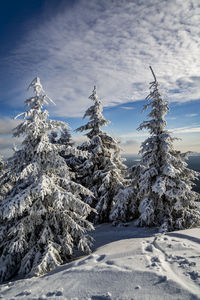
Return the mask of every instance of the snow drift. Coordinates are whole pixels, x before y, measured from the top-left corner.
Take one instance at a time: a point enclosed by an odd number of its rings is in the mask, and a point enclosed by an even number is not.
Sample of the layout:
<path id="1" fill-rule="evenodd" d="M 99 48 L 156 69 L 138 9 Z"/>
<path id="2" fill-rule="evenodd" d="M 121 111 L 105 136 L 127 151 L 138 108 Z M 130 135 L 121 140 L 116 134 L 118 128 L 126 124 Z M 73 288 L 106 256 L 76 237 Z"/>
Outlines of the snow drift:
<path id="1" fill-rule="evenodd" d="M 76 299 L 81 300 L 88 299 L 92 300 L 115 299 L 139 299 L 143 300 L 150 299 L 199 299 L 200 291 L 200 233 L 199 228 L 185 230 L 163 234 L 157 234 L 157 228 L 139 228 L 134 226 L 134 223 L 130 223 L 128 227 L 113 227 L 109 224 L 98 225 L 93 235 L 95 239 L 94 251 L 91 255 L 83 257 L 77 260 L 59 267 L 55 270 L 39 278 L 31 278 L 13 281 L 0 285 L 0 291 L 1 299 L 27 299 L 31 300 L 48 299 Z"/>

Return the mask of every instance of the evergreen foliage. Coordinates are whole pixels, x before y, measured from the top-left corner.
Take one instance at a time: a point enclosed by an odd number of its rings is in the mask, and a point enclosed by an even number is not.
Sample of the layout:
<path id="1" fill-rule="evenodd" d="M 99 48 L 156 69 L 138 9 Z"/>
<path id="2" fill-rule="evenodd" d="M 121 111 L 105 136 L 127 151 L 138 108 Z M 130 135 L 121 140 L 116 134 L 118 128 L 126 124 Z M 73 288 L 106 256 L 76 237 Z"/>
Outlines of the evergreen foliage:
<path id="1" fill-rule="evenodd" d="M 10 178 L 9 177 L 9 162 L 7 161 L 3 161 L 1 158 L 0 165 L 0 200 L 5 198 L 6 196 L 12 188 L 13 186 L 14 180 L 14 176 Z"/>
<path id="2" fill-rule="evenodd" d="M 77 128 L 79 132 L 87 131 L 86 135 L 88 140 L 77 149 L 72 141 L 68 125 L 63 122 L 48 119 L 48 112 L 43 108 L 47 103 L 54 103 L 45 93 L 37 76 L 28 87 L 33 88 L 35 95 L 25 101 L 27 111 L 17 116 L 22 116 L 24 121 L 13 130 L 15 137 L 25 136 L 20 150 L 14 149 L 14 155 L 5 162 L 0 157 L 0 282 L 5 281 L 16 275 L 41 275 L 50 271 L 59 265 L 69 260 L 77 249 L 89 253 L 93 239 L 86 232 L 95 229 L 89 219 L 96 223 L 114 221 L 114 223 L 130 221 L 137 218 L 138 226 L 159 226 L 161 232 L 183 229 L 200 225 L 200 212 L 195 202 L 200 196 L 192 190 L 194 180 L 198 178 L 199 173 L 188 168 L 186 161 L 188 153 L 184 154 L 174 149 L 174 139 L 166 128 L 165 116 L 169 111 L 168 103 L 161 97 L 157 80 L 151 67 L 154 81 L 150 83 L 150 93 L 147 97 L 147 103 L 143 109 L 152 109 L 148 115 L 148 120 L 143 122 L 138 129 L 147 129 L 151 135 L 142 143 L 140 152 L 141 158 L 140 164 L 132 167 L 128 176 L 120 154 L 119 142 L 100 128 L 109 123 L 102 114 L 103 106 L 97 95 L 96 86 L 89 98 L 93 101 L 93 105 L 87 109 L 84 116 L 89 118 L 88 124 Z"/>
<path id="3" fill-rule="evenodd" d="M 55 131 L 52 131 L 49 136 L 50 140 L 51 143 L 59 145 L 62 145 L 64 150 L 61 150 L 60 154 L 65 160 L 68 166 L 73 173 L 74 171 L 74 179 L 76 176 L 76 171 L 79 164 L 80 164 L 81 158 L 83 159 L 87 157 L 87 153 L 83 151 L 79 151 L 74 145 L 70 132 L 70 128 L 66 125 L 65 127 L 61 128 L 59 132 Z M 66 153 L 66 150 L 69 149 L 70 147 L 71 151 Z"/>
<path id="4" fill-rule="evenodd" d="M 118 223 L 130 221 L 136 219 L 138 216 L 138 203 L 137 194 L 139 187 L 138 182 L 139 184 L 139 176 L 141 172 L 142 167 L 138 162 L 138 164 L 128 169 L 127 176 L 126 184 L 121 188 L 119 190 L 115 197 L 113 199 L 113 203 L 110 218 L 113 222 L 113 224 L 117 225 Z"/>
<path id="5" fill-rule="evenodd" d="M 142 144 L 140 152 L 142 156 L 141 163 L 144 167 L 139 177 L 139 187 L 138 196 L 140 201 L 139 208 L 140 216 L 138 222 L 140 225 L 159 226 L 161 231 L 189 228 L 200 223 L 200 211 L 196 208 L 195 201 L 199 195 L 192 190 L 193 181 L 200 174 L 187 168 L 187 164 L 185 161 L 186 156 L 175 150 L 173 145 L 174 139 L 166 128 L 166 123 L 164 116 L 169 112 L 168 103 L 162 99 L 158 89 L 158 83 L 152 69 L 151 70 L 155 80 L 150 84 L 150 93 L 147 98 L 148 103 L 144 107 L 144 109 L 152 108 L 149 115 L 150 120 L 143 122 L 138 129 L 148 129 L 150 133 L 150 137 L 145 140 Z"/>
<path id="6" fill-rule="evenodd" d="M 1 188 L 2 183 L 4 179 L 2 178 L 4 178 L 5 168 L 6 165 L 3 161 L 2 157 L 0 155 L 0 200 L 4 198 L 4 194 L 6 193 L 5 187 L 4 189 L 3 186 Z"/>
<path id="7" fill-rule="evenodd" d="M 4 163 L 2 157 L 0 155 L 0 172 L 2 172 L 4 165 Z"/>
<path id="8" fill-rule="evenodd" d="M 85 125 L 80 127 L 75 131 L 90 131 L 85 135 L 88 137 L 88 141 L 83 144 L 80 148 L 82 150 L 87 150 L 91 156 L 82 163 L 79 169 L 79 174 L 82 184 L 91 190 L 94 194 L 94 200 L 90 197 L 86 198 L 86 202 L 92 205 L 96 210 L 98 214 L 95 217 L 94 223 L 95 222 L 101 223 L 109 221 L 109 217 L 112 206 L 113 197 L 117 194 L 120 188 L 122 188 L 125 183 L 124 174 L 125 166 L 121 157 L 120 156 L 120 150 L 119 143 L 107 133 L 102 131 L 101 128 L 109 123 L 104 117 L 102 113 L 103 108 L 102 104 L 97 95 L 96 88 L 95 86 L 92 94 L 89 98 L 95 103 L 90 107 L 89 107 L 85 113 L 84 118 L 89 116 L 89 122 Z"/>
<path id="9" fill-rule="evenodd" d="M 78 248 L 82 251 L 90 252 L 90 247 L 92 239 L 85 232 L 93 229 L 92 224 L 86 219 L 91 211 L 90 206 L 82 201 L 82 196 L 85 195 L 92 197 L 92 193 L 87 189 L 81 185 L 76 183 L 72 180 L 73 176 L 65 160 L 59 153 L 64 150 L 66 155 L 77 152 L 70 146 L 63 146 L 63 142 L 60 144 L 54 144 L 49 141 L 49 136 L 50 132 L 66 128 L 65 123 L 46 119 L 49 116 L 47 111 L 43 110 L 43 106 L 52 100 L 46 96 L 42 88 L 39 78 L 35 78 L 32 82 L 30 86 L 34 89 L 35 95 L 26 100 L 27 111 L 18 116 L 23 116 L 24 120 L 21 124 L 16 127 L 14 131 L 14 136 L 25 136 L 21 149 L 16 151 L 13 156 L 9 161 L 9 166 L 7 172 L 7 177 L 12 182 L 11 187 L 7 192 L 6 196 L 0 203 L 0 219 L 1 223 L 0 234 L 0 280 L 3 281 L 8 279 L 17 274 L 30 274 L 41 275 L 53 269 L 57 266 L 69 260 L 72 255 L 74 249 Z"/>

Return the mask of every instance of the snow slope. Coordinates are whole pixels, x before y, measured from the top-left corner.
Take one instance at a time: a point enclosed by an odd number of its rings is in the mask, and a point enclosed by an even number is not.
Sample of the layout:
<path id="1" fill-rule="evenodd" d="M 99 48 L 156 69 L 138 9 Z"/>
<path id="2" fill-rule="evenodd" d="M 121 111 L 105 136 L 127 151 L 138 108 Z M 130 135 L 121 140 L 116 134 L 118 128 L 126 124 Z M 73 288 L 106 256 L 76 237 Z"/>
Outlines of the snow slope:
<path id="1" fill-rule="evenodd" d="M 88 299 L 92 300 L 119 299 L 150 299 L 154 300 L 159 299 L 200 299 L 200 232 L 199 228 L 181 231 L 173 232 L 163 235 L 157 234 L 155 228 L 136 228 L 132 222 L 128 227 L 113 227 L 109 224 L 104 224 L 97 227 L 94 234 L 95 240 L 94 251 L 91 255 L 83 257 L 68 264 L 59 267 L 52 272 L 39 278 L 32 278 L 10 282 L 0 285 L 0 299 L 38 299 L 58 299 L 56 300 L 67 299 L 81 300 Z"/>

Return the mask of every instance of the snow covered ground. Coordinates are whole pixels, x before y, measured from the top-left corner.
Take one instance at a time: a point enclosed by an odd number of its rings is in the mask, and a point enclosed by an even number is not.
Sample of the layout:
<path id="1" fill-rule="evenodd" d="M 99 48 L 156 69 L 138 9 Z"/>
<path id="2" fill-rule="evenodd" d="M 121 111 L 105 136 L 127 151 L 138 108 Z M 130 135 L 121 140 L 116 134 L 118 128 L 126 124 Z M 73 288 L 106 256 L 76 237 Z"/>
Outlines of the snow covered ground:
<path id="1" fill-rule="evenodd" d="M 93 235 L 95 238 L 94 251 L 91 255 L 83 257 L 68 264 L 59 267 L 52 272 L 39 278 L 31 278 L 23 280 L 13 281 L 0 285 L 0 299 L 35 299 L 55 299 L 59 300 L 64 299 L 82 300 L 87 299 L 93 300 L 126 299 L 133 299 L 142 300 L 149 299 L 153 300 L 160 299 L 200 299 L 200 228 L 174 232 L 163 235 L 157 234 L 155 228 L 136 228 L 132 222 L 128 227 L 113 227 L 109 224 L 99 225 Z"/>

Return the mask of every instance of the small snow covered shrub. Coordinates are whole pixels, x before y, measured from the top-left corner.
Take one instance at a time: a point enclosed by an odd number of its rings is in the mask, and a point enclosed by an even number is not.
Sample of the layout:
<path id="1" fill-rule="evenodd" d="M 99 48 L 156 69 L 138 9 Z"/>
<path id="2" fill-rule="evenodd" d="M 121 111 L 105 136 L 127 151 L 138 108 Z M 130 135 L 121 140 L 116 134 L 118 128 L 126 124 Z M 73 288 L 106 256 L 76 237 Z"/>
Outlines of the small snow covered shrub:
<path id="1" fill-rule="evenodd" d="M 144 129 L 148 129 L 150 133 L 150 137 L 145 140 L 142 144 L 140 152 L 142 156 L 141 163 L 143 168 L 139 177 L 139 186 L 138 197 L 140 202 L 139 207 L 140 216 L 138 222 L 140 225 L 157 226 L 161 226 L 161 231 L 189 228 L 196 225 L 200 224 L 200 213 L 195 204 L 195 200 L 198 198 L 198 194 L 192 190 L 193 182 L 199 174 L 196 172 L 187 168 L 187 164 L 185 161 L 186 155 L 180 153 L 179 151 L 175 150 L 173 145 L 174 139 L 166 128 L 166 123 L 164 116 L 169 112 L 168 103 L 162 99 L 158 89 L 158 83 L 152 69 L 151 70 L 155 80 L 150 84 L 150 93 L 147 99 L 148 102 L 143 109 L 151 108 L 149 115 L 150 120 L 144 122 L 140 125 L 139 130 Z"/>
<path id="2" fill-rule="evenodd" d="M 48 112 L 42 109 L 44 105 L 51 101 L 45 94 L 42 88 L 39 78 L 35 78 L 30 86 L 34 89 L 35 95 L 26 100 L 26 106 L 28 109 L 25 113 L 21 114 L 24 118 L 23 122 L 14 129 L 14 136 L 25 136 L 21 149 L 15 151 L 14 155 L 9 161 L 7 176 L 11 181 L 11 188 L 8 190 L 4 199 L 0 201 L 0 219 L 1 223 L 0 234 L 0 281 L 6 280 L 17 274 L 30 274 L 41 275 L 50 271 L 70 258 L 75 248 L 79 248 L 83 251 L 90 252 L 91 238 L 85 232 L 94 228 L 87 218 L 91 210 L 90 206 L 82 201 L 82 195 L 86 195 L 92 197 L 92 193 L 87 189 L 81 185 L 76 183 L 72 180 L 72 174 L 65 160 L 60 154 L 64 150 L 67 156 L 73 151 L 73 147 L 50 142 L 49 137 L 50 132 L 59 130 L 67 126 L 63 122 L 48 120 Z"/>
<path id="3" fill-rule="evenodd" d="M 120 155 L 120 149 L 118 141 L 117 141 L 107 133 L 102 131 L 100 128 L 110 122 L 106 120 L 102 114 L 102 104 L 97 95 L 96 88 L 95 86 L 93 92 L 89 98 L 93 101 L 94 104 L 86 110 L 84 117 L 89 117 L 89 122 L 85 125 L 78 128 L 77 131 L 83 132 L 84 131 L 90 131 L 85 135 L 88 137 L 88 141 L 83 144 L 80 148 L 82 150 L 87 150 L 91 156 L 82 163 L 79 169 L 80 178 L 83 185 L 90 189 L 94 194 L 94 200 L 90 197 L 86 198 L 86 202 L 92 205 L 96 210 L 98 214 L 94 215 L 94 222 L 99 223 L 108 222 L 112 206 L 112 202 L 113 198 L 124 185 L 125 181 L 124 176 L 124 172 L 126 168 Z"/>

